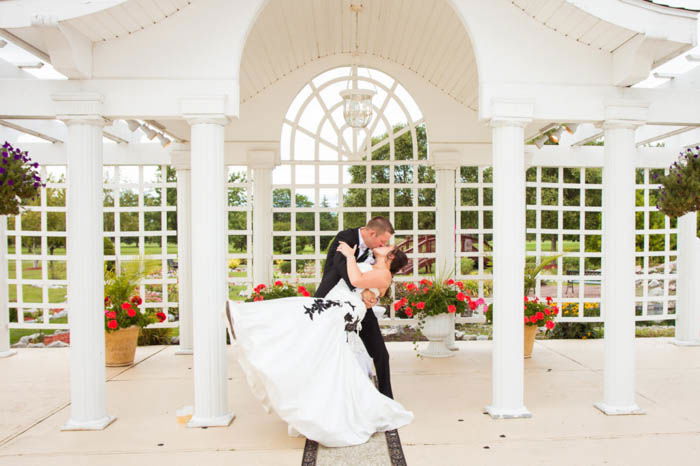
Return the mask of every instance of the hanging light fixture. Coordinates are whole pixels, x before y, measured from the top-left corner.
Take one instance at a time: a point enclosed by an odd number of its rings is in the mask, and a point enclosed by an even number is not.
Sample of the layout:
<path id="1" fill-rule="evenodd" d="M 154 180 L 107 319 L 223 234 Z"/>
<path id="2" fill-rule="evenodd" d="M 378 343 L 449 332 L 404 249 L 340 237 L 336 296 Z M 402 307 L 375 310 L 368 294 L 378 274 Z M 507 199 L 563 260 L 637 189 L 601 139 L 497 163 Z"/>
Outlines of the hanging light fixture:
<path id="1" fill-rule="evenodd" d="M 349 126 L 356 129 L 365 128 L 371 120 L 373 111 L 372 100 L 377 91 L 366 89 L 358 89 L 357 61 L 359 56 L 358 25 L 359 13 L 363 10 L 363 5 L 359 3 L 353 3 L 349 6 L 355 15 L 355 49 L 353 53 L 353 61 L 349 83 L 349 88 L 340 92 L 340 95 L 343 100 L 343 115 L 346 122 Z"/>

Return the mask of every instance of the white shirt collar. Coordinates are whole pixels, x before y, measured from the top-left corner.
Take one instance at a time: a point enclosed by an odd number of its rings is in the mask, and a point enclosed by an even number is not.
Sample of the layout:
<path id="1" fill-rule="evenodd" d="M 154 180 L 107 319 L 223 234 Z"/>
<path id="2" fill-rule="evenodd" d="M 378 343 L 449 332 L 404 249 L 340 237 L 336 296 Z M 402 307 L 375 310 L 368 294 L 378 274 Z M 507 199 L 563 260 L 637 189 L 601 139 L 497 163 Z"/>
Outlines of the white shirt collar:
<path id="1" fill-rule="evenodd" d="M 358 250 L 362 250 L 367 249 L 367 246 L 364 241 L 360 229 L 358 229 L 359 242 L 358 245 Z"/>

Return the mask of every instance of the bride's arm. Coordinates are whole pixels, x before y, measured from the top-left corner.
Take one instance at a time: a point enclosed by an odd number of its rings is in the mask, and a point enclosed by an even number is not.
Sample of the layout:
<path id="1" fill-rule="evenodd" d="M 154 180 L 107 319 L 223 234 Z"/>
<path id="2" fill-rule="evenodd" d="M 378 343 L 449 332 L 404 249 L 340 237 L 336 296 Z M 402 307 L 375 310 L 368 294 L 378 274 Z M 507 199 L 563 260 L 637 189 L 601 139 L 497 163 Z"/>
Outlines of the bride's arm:
<path id="1" fill-rule="evenodd" d="M 386 289 L 390 285 L 391 279 L 391 273 L 387 270 L 378 270 L 374 269 L 365 273 L 361 272 L 357 264 L 354 254 L 355 248 L 351 248 L 345 242 L 340 242 L 338 249 L 346 258 L 348 276 L 352 285 L 359 288 L 375 288 Z"/>

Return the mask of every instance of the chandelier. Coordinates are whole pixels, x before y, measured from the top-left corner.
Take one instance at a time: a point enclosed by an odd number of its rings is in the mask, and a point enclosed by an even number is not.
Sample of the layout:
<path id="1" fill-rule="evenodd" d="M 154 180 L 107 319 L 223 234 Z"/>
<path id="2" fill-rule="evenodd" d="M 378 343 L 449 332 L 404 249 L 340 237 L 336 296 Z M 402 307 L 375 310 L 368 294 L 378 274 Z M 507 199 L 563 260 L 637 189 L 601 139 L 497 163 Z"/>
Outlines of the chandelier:
<path id="1" fill-rule="evenodd" d="M 376 92 L 372 90 L 358 88 L 357 64 L 359 53 L 358 28 L 358 16 L 363 8 L 362 4 L 353 3 L 349 6 L 355 15 L 355 49 L 353 53 L 353 63 L 348 88 L 340 92 L 340 95 L 343 100 L 343 115 L 346 122 L 351 128 L 358 129 L 367 127 L 372 117 L 373 110 L 372 99 Z"/>

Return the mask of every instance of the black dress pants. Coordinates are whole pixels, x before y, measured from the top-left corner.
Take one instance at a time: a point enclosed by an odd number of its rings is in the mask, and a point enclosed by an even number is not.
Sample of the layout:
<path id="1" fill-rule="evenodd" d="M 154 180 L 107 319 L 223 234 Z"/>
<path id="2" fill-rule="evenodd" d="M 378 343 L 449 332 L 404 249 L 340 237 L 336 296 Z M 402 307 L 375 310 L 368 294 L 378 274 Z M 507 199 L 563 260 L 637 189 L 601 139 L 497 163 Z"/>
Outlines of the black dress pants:
<path id="1" fill-rule="evenodd" d="M 367 309 L 366 314 L 361 324 L 362 326 L 359 335 L 374 363 L 377 376 L 378 386 L 379 392 L 392 399 L 393 399 L 390 377 L 389 356 L 377 319 L 372 309 Z"/>

